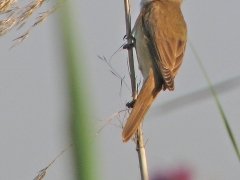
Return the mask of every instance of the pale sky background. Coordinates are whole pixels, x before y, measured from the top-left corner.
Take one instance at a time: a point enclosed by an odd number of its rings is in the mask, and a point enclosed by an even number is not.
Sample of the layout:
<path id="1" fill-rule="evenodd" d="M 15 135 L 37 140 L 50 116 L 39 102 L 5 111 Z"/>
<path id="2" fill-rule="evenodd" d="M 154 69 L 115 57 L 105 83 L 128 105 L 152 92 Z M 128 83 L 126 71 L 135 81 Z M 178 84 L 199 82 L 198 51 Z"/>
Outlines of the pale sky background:
<path id="1" fill-rule="evenodd" d="M 30 25 L 35 22 L 34 17 L 24 28 L 19 31 L 14 30 L 0 39 L 1 54 L 0 59 L 0 148 L 0 180 L 20 180 L 33 179 L 41 169 L 45 167 L 66 147 L 71 143 L 69 136 L 68 107 L 68 90 L 66 84 L 67 77 L 65 60 L 62 53 L 63 47 L 58 17 L 59 13 L 55 13 L 42 24 L 35 28 L 28 39 L 13 49 L 8 50 L 13 44 L 12 40 L 23 34 Z M 194 102 L 182 103 L 180 108 L 168 109 L 167 114 L 161 106 L 167 102 L 207 87 L 205 79 L 189 46 L 188 45 L 183 64 L 175 81 L 176 87 L 174 92 L 162 92 L 158 97 L 149 112 L 144 123 L 144 139 L 148 141 L 146 147 L 147 158 L 150 175 L 155 172 L 174 169 L 183 166 L 192 170 L 194 175 L 194 180 L 240 180 L 240 165 L 214 101 L 212 97 L 206 98 Z M 96 55 L 105 56 L 108 60 L 118 48 L 124 43 L 122 39 L 125 34 L 125 19 L 123 5 L 123 1 L 112 1 L 108 0 L 96 1 L 71 1 L 65 2 L 74 4 L 76 15 L 73 19 L 81 31 L 77 35 L 82 41 L 82 46 L 78 49 L 84 52 L 82 59 L 87 66 L 88 90 L 93 114 L 92 131 L 90 135 L 93 136 L 99 130 L 95 126 L 114 113 L 125 108 L 124 104 L 131 99 L 131 92 L 124 86 L 119 97 L 121 81 L 111 74 L 107 65 L 99 59 Z M 197 50 L 211 79 L 214 84 L 236 77 L 240 75 L 240 20 L 240 4 L 238 0 L 199 1 L 195 0 L 185 0 L 182 9 L 188 28 L 189 37 Z M 91 145 L 95 149 L 100 161 L 99 173 L 99 179 L 113 180 L 140 180 L 137 155 L 134 142 L 123 144 L 121 138 L 121 128 L 109 124 L 104 128 Z M 240 147 L 240 85 L 218 95 L 226 115 Z M 71 150 L 63 155 L 50 169 L 44 180 L 67 180 L 74 179 Z M 126 82 L 130 87 L 127 64 L 127 53 L 124 49 L 112 56 L 112 65 L 121 76 L 125 76 Z M 139 1 L 131 0 L 133 24 L 139 12 Z M 43 7 L 42 11 L 48 9 L 54 3 L 50 1 Z M 135 64 L 138 79 L 140 75 Z M 118 119 L 112 122 L 118 123 Z"/>

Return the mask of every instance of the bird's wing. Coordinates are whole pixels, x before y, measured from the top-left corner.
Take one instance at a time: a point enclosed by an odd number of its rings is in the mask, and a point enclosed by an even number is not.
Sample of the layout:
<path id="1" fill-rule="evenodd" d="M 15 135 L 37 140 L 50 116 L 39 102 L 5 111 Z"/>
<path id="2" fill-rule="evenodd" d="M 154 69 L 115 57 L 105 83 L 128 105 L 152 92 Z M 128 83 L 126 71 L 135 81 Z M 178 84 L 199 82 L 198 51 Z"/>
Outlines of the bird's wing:
<path id="1" fill-rule="evenodd" d="M 176 7 L 165 4 L 160 1 L 153 1 L 144 7 L 147 11 L 142 18 L 145 34 L 149 40 L 148 47 L 152 57 L 153 64 L 160 77 L 164 80 L 166 86 L 164 89 L 168 88 L 170 90 L 174 90 L 174 78 L 178 71 L 183 59 L 185 49 L 186 41 L 186 25 L 182 16 L 181 12 L 180 7 Z M 172 20 L 171 17 L 177 18 Z"/>

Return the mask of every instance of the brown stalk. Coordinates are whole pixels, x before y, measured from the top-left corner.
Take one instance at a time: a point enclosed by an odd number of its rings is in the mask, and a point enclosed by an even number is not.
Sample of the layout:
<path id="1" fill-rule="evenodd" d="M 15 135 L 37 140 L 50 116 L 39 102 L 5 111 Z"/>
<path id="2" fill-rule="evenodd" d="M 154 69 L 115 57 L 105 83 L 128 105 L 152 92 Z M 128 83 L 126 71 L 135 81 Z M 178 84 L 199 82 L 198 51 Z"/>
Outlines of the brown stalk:
<path id="1" fill-rule="evenodd" d="M 139 162 L 141 175 L 141 179 L 144 180 L 148 180 L 148 171 L 146 157 L 145 148 L 143 138 L 142 129 L 141 125 L 140 125 L 135 135 L 136 139 L 136 149 L 138 153 Z M 130 74 L 132 90 L 132 95 L 133 99 L 136 99 L 137 97 L 136 84 L 135 76 L 134 63 L 133 56 L 133 52 L 132 48 L 128 48 L 128 54 L 130 70 Z M 125 13 L 126 29 L 126 36 L 128 40 L 128 44 L 130 44 L 132 43 L 131 24 L 130 5 L 129 0 L 124 0 Z"/>

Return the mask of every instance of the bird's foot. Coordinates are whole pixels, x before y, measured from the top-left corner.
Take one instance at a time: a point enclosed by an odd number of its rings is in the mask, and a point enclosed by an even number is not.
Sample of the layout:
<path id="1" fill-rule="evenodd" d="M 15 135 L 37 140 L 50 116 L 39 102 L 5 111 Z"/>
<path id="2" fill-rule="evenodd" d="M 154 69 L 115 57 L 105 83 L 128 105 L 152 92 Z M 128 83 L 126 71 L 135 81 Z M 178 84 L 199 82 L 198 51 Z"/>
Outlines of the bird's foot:
<path id="1" fill-rule="evenodd" d="M 135 47 L 135 39 L 131 34 L 129 37 L 126 35 L 122 38 L 125 39 L 129 40 L 129 38 L 132 42 L 133 43 L 128 43 L 123 46 L 123 49 L 133 49 L 131 48 Z"/>
<path id="2" fill-rule="evenodd" d="M 123 40 L 126 39 L 128 40 L 129 39 L 134 41 L 135 43 L 135 39 L 131 34 L 130 36 L 124 35 Z"/>
<path id="3" fill-rule="evenodd" d="M 123 47 L 123 49 L 131 49 L 135 46 L 134 43 L 129 43 L 131 44 L 125 44 Z"/>
<path id="4" fill-rule="evenodd" d="M 127 103 L 126 106 L 129 108 L 133 108 L 136 101 L 136 99 L 133 99 L 133 100 Z"/>

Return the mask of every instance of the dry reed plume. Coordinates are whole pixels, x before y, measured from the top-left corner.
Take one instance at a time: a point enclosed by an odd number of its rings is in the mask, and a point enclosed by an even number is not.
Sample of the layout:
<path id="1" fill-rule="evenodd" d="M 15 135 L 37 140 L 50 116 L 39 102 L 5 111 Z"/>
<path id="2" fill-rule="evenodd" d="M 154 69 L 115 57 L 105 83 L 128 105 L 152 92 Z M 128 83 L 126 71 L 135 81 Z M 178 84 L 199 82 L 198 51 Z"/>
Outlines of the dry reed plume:
<path id="1" fill-rule="evenodd" d="M 24 6 L 18 6 L 18 0 L 0 0 L 0 36 L 2 36 L 6 34 L 12 29 L 17 26 L 17 30 L 23 27 L 26 23 L 29 18 L 33 15 L 36 10 L 40 8 L 43 4 L 44 3 L 49 2 L 45 0 L 34 0 L 32 1 L 28 4 Z M 51 14 L 56 11 L 63 2 L 62 1 L 57 3 L 56 4 L 56 5 L 49 10 L 43 12 L 38 14 L 36 22 L 21 36 L 15 39 L 17 41 L 12 47 L 19 44 L 27 38 L 33 28 L 45 20 Z M 4 16 L 3 18 L 1 17 Z"/>

